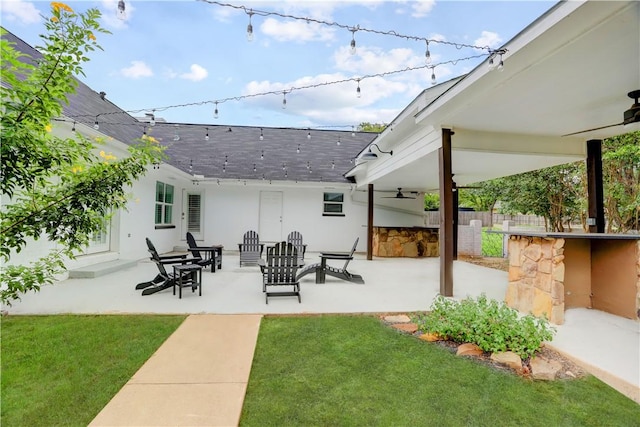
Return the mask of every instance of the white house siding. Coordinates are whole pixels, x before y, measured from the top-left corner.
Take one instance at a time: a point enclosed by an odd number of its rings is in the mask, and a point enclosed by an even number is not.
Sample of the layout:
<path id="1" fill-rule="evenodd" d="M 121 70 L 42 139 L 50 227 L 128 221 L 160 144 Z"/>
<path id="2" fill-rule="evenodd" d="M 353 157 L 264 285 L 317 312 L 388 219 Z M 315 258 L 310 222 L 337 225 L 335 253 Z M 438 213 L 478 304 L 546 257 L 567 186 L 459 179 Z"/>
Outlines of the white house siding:
<path id="1" fill-rule="evenodd" d="M 144 238 L 149 237 L 160 253 L 170 252 L 177 246 L 185 246 L 185 234 L 183 224 L 183 196 L 191 191 L 201 192 L 203 207 L 202 240 L 203 244 L 223 244 L 226 250 L 236 251 L 244 233 L 251 229 L 259 231 L 260 191 L 282 191 L 282 229 L 281 240 L 286 239 L 288 233 L 295 230 L 301 232 L 309 252 L 325 250 L 349 250 L 356 238 L 361 238 L 357 250 L 361 252 L 366 251 L 367 207 L 360 194 L 351 192 L 351 186 L 345 184 L 273 183 L 266 181 L 250 182 L 225 182 L 207 181 L 194 185 L 192 177 L 169 166 L 163 165 L 158 169 L 151 168 L 130 190 L 131 199 L 126 210 L 116 213 L 111 221 L 110 251 L 96 254 L 80 256 L 66 265 L 70 269 L 116 259 L 144 259 L 149 256 Z M 421 212 L 410 213 L 406 208 L 407 204 L 421 206 L 422 202 L 389 200 L 389 206 L 377 206 L 374 210 L 374 225 L 423 225 L 423 217 Z M 174 185 L 173 228 L 155 229 L 154 218 L 156 180 Z M 13 263 L 24 263 L 46 254 L 56 244 L 43 239 L 28 244 L 24 251 L 11 258 Z M 343 192 L 345 196 L 343 208 L 344 216 L 323 216 L 323 192 Z"/>

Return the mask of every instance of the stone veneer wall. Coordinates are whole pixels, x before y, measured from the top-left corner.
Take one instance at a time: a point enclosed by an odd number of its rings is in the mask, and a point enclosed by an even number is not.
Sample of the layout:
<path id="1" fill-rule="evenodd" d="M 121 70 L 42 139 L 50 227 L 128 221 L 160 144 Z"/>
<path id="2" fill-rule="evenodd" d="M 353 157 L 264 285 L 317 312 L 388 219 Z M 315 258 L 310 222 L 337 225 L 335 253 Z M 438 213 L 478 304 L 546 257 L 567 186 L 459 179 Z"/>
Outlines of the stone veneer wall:
<path id="1" fill-rule="evenodd" d="M 509 306 L 525 313 L 531 313 L 536 316 L 546 315 L 550 322 L 556 324 L 564 324 L 565 294 L 564 280 L 565 276 L 564 251 L 565 239 L 559 238 L 546 238 L 511 235 L 508 243 L 509 257 L 509 265 L 508 284 L 505 301 Z M 636 291 L 635 306 L 637 315 L 640 319 L 640 239 L 636 244 Z"/>
<path id="2" fill-rule="evenodd" d="M 509 264 L 508 284 L 505 301 L 509 306 L 525 313 L 531 313 L 536 316 L 546 315 L 550 322 L 556 324 L 564 324 L 564 275 L 565 271 L 564 258 L 564 246 L 565 240 L 561 238 L 549 238 L 531 237 L 511 235 L 508 242 Z"/>
<path id="3" fill-rule="evenodd" d="M 432 228 L 404 227 L 373 227 L 373 255 L 381 257 L 439 257 L 439 248 L 438 229 Z"/>

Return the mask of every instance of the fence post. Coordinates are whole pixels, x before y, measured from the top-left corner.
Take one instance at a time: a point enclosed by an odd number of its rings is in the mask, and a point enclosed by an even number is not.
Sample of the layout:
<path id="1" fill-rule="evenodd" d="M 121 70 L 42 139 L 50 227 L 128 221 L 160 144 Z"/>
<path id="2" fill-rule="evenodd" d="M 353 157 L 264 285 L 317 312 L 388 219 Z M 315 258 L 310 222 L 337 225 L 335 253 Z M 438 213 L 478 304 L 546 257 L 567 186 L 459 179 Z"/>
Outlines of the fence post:
<path id="1" fill-rule="evenodd" d="M 470 220 L 469 222 L 470 230 L 472 237 L 471 241 L 472 243 L 471 251 L 474 256 L 482 256 L 482 220 Z"/>
<path id="2" fill-rule="evenodd" d="M 503 236 L 503 241 L 502 254 L 503 258 L 507 258 L 508 256 L 508 243 L 509 235 L 505 234 Z M 502 230 L 505 231 L 509 231 L 511 226 L 513 225 L 513 221 L 507 220 L 506 220 L 502 222 Z"/>

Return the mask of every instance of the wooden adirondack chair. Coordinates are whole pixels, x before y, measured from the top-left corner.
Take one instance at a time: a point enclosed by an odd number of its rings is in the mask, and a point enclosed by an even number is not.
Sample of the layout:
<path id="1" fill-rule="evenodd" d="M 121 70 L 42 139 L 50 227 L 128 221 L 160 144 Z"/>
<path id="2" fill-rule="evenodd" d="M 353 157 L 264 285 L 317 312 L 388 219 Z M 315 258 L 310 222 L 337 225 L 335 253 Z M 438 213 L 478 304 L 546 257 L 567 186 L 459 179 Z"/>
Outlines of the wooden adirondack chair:
<path id="1" fill-rule="evenodd" d="M 325 279 L 325 276 L 329 276 L 355 283 L 364 284 L 364 280 L 361 275 L 353 274 L 348 271 L 347 268 L 357 247 L 359 239 L 357 237 L 350 252 L 321 252 L 320 255 L 322 262 L 308 265 L 299 271 L 298 276 L 297 275 L 298 280 L 307 274 L 314 273 L 316 274 L 316 283 L 324 283 Z M 338 268 L 325 264 L 328 259 L 339 260 L 345 260 L 344 266 L 342 268 Z"/>
<path id="2" fill-rule="evenodd" d="M 307 245 L 303 243 L 303 238 L 301 233 L 297 231 L 292 231 L 287 238 L 287 242 L 293 244 L 296 249 L 297 249 L 298 253 L 298 266 L 301 267 L 304 265 L 304 259 Z"/>
<path id="3" fill-rule="evenodd" d="M 244 265 L 258 265 L 260 259 L 261 259 L 264 248 L 264 244 L 260 243 L 258 233 L 252 230 L 245 232 L 243 238 L 243 242 L 239 244 L 240 259 L 239 262 L 241 268 Z"/>
<path id="4" fill-rule="evenodd" d="M 298 257 L 297 250 L 293 244 L 284 241 L 267 248 L 267 253 L 266 262 L 261 264 L 260 266 L 263 277 L 263 291 L 265 294 L 265 300 L 268 305 L 268 297 L 296 296 L 301 303 L 299 282 L 296 277 L 298 266 Z M 292 286 L 292 291 L 269 291 L 269 287 L 281 287 L 283 286 Z"/>

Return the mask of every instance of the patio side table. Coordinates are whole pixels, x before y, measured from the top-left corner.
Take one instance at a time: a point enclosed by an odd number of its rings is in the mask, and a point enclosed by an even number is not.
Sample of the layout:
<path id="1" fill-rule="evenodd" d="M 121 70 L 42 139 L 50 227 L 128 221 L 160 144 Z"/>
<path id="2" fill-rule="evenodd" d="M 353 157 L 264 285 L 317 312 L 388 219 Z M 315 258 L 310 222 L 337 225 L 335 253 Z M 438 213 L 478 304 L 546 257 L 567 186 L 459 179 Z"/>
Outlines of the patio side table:
<path id="1" fill-rule="evenodd" d="M 192 264 L 181 264 L 173 266 L 174 273 L 173 290 L 173 296 L 176 292 L 176 285 L 178 288 L 180 300 L 182 296 L 182 287 L 191 287 L 193 293 L 197 287 L 199 290 L 199 296 L 202 296 L 202 268 L 200 265 Z"/>

